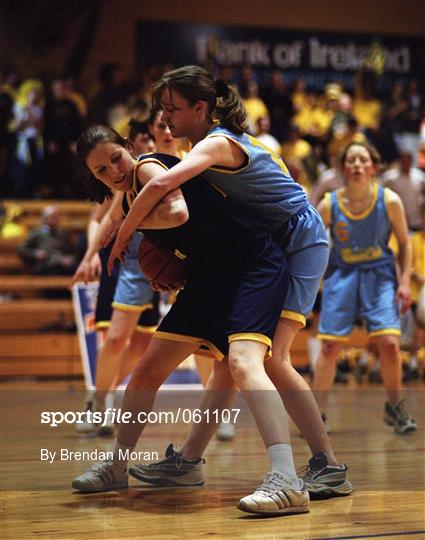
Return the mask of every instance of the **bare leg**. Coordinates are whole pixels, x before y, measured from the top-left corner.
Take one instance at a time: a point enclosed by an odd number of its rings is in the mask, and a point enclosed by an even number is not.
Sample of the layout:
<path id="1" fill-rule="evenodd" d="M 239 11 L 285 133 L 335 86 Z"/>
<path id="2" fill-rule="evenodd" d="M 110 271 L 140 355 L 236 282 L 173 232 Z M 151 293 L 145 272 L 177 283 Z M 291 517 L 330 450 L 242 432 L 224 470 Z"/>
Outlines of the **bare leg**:
<path id="1" fill-rule="evenodd" d="M 213 367 L 215 363 L 214 359 L 208 356 L 200 354 L 195 354 L 194 356 L 196 367 L 198 371 L 201 381 L 202 385 L 206 388 L 208 380 L 213 370 Z"/>
<path id="2" fill-rule="evenodd" d="M 288 360 L 289 350 L 297 333 L 302 326 L 300 322 L 283 318 L 279 322 L 273 341 L 273 357 L 265 363 L 266 370 L 276 387 L 279 391 L 286 409 L 292 419 L 305 438 L 313 455 L 323 452 L 327 454 L 329 465 L 337 465 L 337 461 L 321 418 L 319 409 L 311 389 L 303 378 L 293 367 Z"/>
<path id="3" fill-rule="evenodd" d="M 264 357 L 267 350 L 265 345 L 256 341 L 243 340 L 231 342 L 229 348 L 229 366 L 232 377 L 244 396 L 250 408 L 255 419 L 266 448 L 274 445 L 284 443 L 290 445 L 289 431 L 286 413 L 280 396 L 265 370 L 264 365 Z"/>
<path id="4" fill-rule="evenodd" d="M 383 380 L 387 393 L 389 403 L 393 406 L 397 404 L 400 399 L 402 375 L 400 350 L 399 345 L 399 339 L 397 336 L 386 335 L 373 338 L 373 341 L 377 346 L 379 350 L 379 355 L 381 362 L 381 372 Z"/>
<path id="5" fill-rule="evenodd" d="M 139 413 L 147 414 L 151 411 L 158 388 L 183 360 L 197 349 L 197 344 L 187 343 L 181 343 L 160 338 L 152 338 L 144 357 L 140 360 L 126 389 L 122 407 L 122 413 L 129 412 L 135 423 L 120 423 L 117 438 L 118 443 L 127 447 L 134 447 L 143 431 L 145 424 L 137 421 Z"/>
<path id="6" fill-rule="evenodd" d="M 133 333 L 127 346 L 123 353 L 119 373 L 115 383 L 113 386 L 116 386 L 124 381 L 128 375 L 132 373 L 139 360 L 144 354 L 152 338 L 152 334 L 150 333 L 140 332 L 136 329 Z"/>
<path id="7" fill-rule="evenodd" d="M 189 459 L 193 459 L 202 456 L 209 442 L 217 429 L 216 416 L 212 416 L 211 412 L 217 410 L 218 419 L 221 419 L 221 410 L 230 408 L 234 401 L 237 391 L 228 366 L 227 358 L 220 362 L 214 361 L 213 370 L 206 384 L 202 400 L 199 406 L 202 416 L 202 422 L 192 424 L 188 437 L 185 442 L 181 452 L 183 456 Z M 207 422 L 207 416 L 202 413 L 207 410 L 211 411 L 209 422 Z"/>
<path id="8" fill-rule="evenodd" d="M 326 408 L 327 399 L 329 391 L 332 387 L 336 369 L 336 364 L 341 348 L 341 343 L 334 341 L 323 341 L 320 354 L 316 366 L 315 376 L 313 386 L 313 390 L 318 404 L 321 411 L 324 412 Z"/>
<path id="9" fill-rule="evenodd" d="M 133 333 L 139 318 L 140 313 L 132 311 L 125 311 L 114 309 L 111 320 L 111 325 L 107 332 L 106 337 L 99 351 L 97 361 L 96 384 L 96 389 L 97 401 L 100 408 L 104 408 L 104 401 L 106 393 L 117 383 L 121 366 L 121 362 L 129 340 Z M 143 351 L 140 351 L 140 358 Z"/>

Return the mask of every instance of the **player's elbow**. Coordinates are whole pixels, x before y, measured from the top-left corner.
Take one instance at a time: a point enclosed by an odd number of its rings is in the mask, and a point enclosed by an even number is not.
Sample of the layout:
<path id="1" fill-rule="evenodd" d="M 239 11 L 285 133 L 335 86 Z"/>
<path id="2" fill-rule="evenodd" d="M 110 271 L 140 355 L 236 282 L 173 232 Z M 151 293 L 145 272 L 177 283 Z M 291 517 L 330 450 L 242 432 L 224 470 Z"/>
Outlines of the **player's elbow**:
<path id="1" fill-rule="evenodd" d="M 174 224 L 175 222 L 175 226 L 179 226 L 184 224 L 185 223 L 189 220 L 189 213 L 187 207 L 182 205 L 177 206 L 179 207 L 174 208 L 171 217 Z"/>

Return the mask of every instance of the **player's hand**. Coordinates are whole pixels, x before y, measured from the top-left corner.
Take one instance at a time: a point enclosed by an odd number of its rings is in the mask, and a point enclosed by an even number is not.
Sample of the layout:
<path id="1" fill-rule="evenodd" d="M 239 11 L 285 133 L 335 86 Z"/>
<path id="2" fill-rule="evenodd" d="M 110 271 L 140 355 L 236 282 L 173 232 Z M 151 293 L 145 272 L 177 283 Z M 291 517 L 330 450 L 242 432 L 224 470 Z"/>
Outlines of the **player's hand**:
<path id="1" fill-rule="evenodd" d="M 128 249 L 128 245 L 132 236 L 124 237 L 122 233 L 119 232 L 113 245 L 108 261 L 107 267 L 108 275 L 111 275 L 114 265 L 116 259 L 123 263 L 126 254 Z"/>
<path id="2" fill-rule="evenodd" d="M 124 220 L 124 218 L 112 222 L 109 228 L 105 231 L 100 240 L 100 246 L 104 248 L 105 247 L 109 245 L 115 238 L 116 237 L 121 226 Z"/>
<path id="3" fill-rule="evenodd" d="M 396 294 L 396 300 L 398 303 L 401 314 L 403 314 L 407 312 L 410 307 L 412 302 L 411 299 L 409 287 L 401 283 L 398 287 Z"/>
<path id="4" fill-rule="evenodd" d="M 90 259 L 83 258 L 83 259 L 74 274 L 72 278 L 72 284 L 78 282 L 82 282 L 87 283 L 97 278 L 100 274 L 101 268 L 101 264 L 100 259 L 98 253 Z"/>

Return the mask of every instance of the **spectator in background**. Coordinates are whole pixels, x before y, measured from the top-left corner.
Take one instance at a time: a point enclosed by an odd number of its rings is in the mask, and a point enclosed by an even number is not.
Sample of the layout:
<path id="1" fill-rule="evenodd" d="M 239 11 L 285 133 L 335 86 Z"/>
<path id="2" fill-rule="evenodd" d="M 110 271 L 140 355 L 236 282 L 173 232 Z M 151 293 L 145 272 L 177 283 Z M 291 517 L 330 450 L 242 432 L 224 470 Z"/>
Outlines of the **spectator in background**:
<path id="1" fill-rule="evenodd" d="M 129 122 L 129 139 L 133 146 L 135 155 L 139 155 L 148 153 L 155 152 L 155 141 L 150 133 L 148 120 L 140 121 L 132 118 Z"/>
<path id="2" fill-rule="evenodd" d="M 283 73 L 278 70 L 272 70 L 270 77 L 270 83 L 262 89 L 261 96 L 269 112 L 270 118 L 270 130 L 273 136 L 280 141 L 285 141 L 288 137 L 290 124 L 294 111 L 293 105 L 285 83 Z"/>
<path id="3" fill-rule="evenodd" d="M 77 267 L 78 259 L 75 255 L 75 247 L 69 235 L 60 227 L 61 215 L 57 206 L 47 206 L 42 213 L 42 225 L 30 233 L 19 248 L 18 252 L 25 264 L 29 266 L 32 272 L 36 275 L 72 275 Z"/>
<path id="4" fill-rule="evenodd" d="M 63 79 L 57 78 L 52 81 L 50 88 L 50 94 L 46 102 L 44 138 L 45 150 L 45 173 L 47 185 L 45 195 L 55 198 L 78 198 L 82 196 L 72 187 L 76 184 L 72 182 L 73 164 L 73 155 L 77 138 L 83 127 L 83 121 L 74 102 L 67 97 L 66 88 Z"/>
<path id="5" fill-rule="evenodd" d="M 249 128 L 249 132 L 255 136 L 257 129 L 257 122 L 260 117 L 269 116 L 268 110 L 263 100 L 259 96 L 259 89 L 258 85 L 255 81 L 251 80 L 252 81 L 240 83 L 240 94 L 242 101 L 247 113 Z"/>
<path id="6" fill-rule="evenodd" d="M 110 120 L 109 116 L 112 108 L 118 105 L 122 105 L 126 104 L 132 92 L 132 86 L 127 79 L 123 66 L 117 63 L 106 63 L 101 66 L 100 75 L 99 75 L 101 87 L 90 103 L 90 115 L 93 122 L 110 125 Z"/>
<path id="7" fill-rule="evenodd" d="M 374 84 L 375 78 L 373 72 L 358 71 L 355 76 L 355 92 L 353 106 L 353 115 L 356 119 L 361 127 L 367 131 L 369 130 L 376 131 L 379 129 L 382 112 L 382 104 L 374 95 Z M 368 133 L 365 135 L 369 138 Z"/>
<path id="8" fill-rule="evenodd" d="M 44 120 L 44 107 L 43 86 L 39 80 L 27 79 L 19 88 L 13 111 L 14 115 L 13 126 L 15 130 L 16 143 L 15 150 L 10 163 L 9 176 L 12 185 L 11 196 L 15 198 L 25 198 L 29 196 L 37 196 L 42 175 L 43 147 L 42 131 Z"/>
<path id="9" fill-rule="evenodd" d="M 258 117 L 257 124 L 257 133 L 256 138 L 260 141 L 266 146 L 271 149 L 278 154 L 281 155 L 281 146 L 278 141 L 274 136 L 270 134 L 270 126 L 271 128 L 270 119 L 268 116 Z"/>
<path id="10" fill-rule="evenodd" d="M 385 187 L 388 187 L 398 194 L 401 199 L 405 209 L 408 227 L 412 231 L 417 231 L 422 229 L 422 211 L 424 199 L 425 181 L 425 173 L 412 165 L 412 156 L 410 152 L 402 150 L 400 154 L 400 158 L 398 163 L 395 167 L 388 170 L 382 175 L 382 182 Z"/>

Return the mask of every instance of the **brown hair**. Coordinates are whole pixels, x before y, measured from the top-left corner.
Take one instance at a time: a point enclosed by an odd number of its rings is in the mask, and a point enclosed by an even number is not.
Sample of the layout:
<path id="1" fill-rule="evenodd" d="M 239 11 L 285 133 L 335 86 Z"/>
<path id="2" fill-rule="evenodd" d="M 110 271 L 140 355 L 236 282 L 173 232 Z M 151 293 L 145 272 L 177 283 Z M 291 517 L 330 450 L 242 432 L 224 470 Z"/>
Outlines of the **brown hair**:
<path id="1" fill-rule="evenodd" d="M 77 157 L 80 163 L 81 171 L 81 175 L 79 178 L 85 189 L 89 199 L 101 203 L 106 199 L 112 199 L 113 193 L 109 187 L 95 177 L 87 167 L 86 160 L 88 155 L 98 144 L 110 142 L 125 147 L 129 145 L 128 141 L 113 129 L 109 127 L 101 125 L 95 125 L 86 129 L 79 137 L 77 141 Z"/>
<path id="2" fill-rule="evenodd" d="M 368 152 L 374 165 L 378 168 L 381 164 L 381 159 L 380 155 L 378 151 L 374 146 L 367 142 L 361 142 L 351 141 L 342 151 L 340 157 L 340 161 L 342 166 L 344 166 L 348 151 L 352 146 L 359 146 L 365 148 Z"/>
<path id="3" fill-rule="evenodd" d="M 199 101 L 206 101 L 211 119 L 217 119 L 225 127 L 236 134 L 241 134 L 247 130 L 247 117 L 245 108 L 238 93 L 230 86 L 220 79 L 214 80 L 213 76 L 207 70 L 195 65 L 189 65 L 167 72 L 152 86 L 153 96 L 153 106 L 158 107 L 161 96 L 164 90 L 168 89 L 169 92 L 176 91 L 192 105 Z"/>

